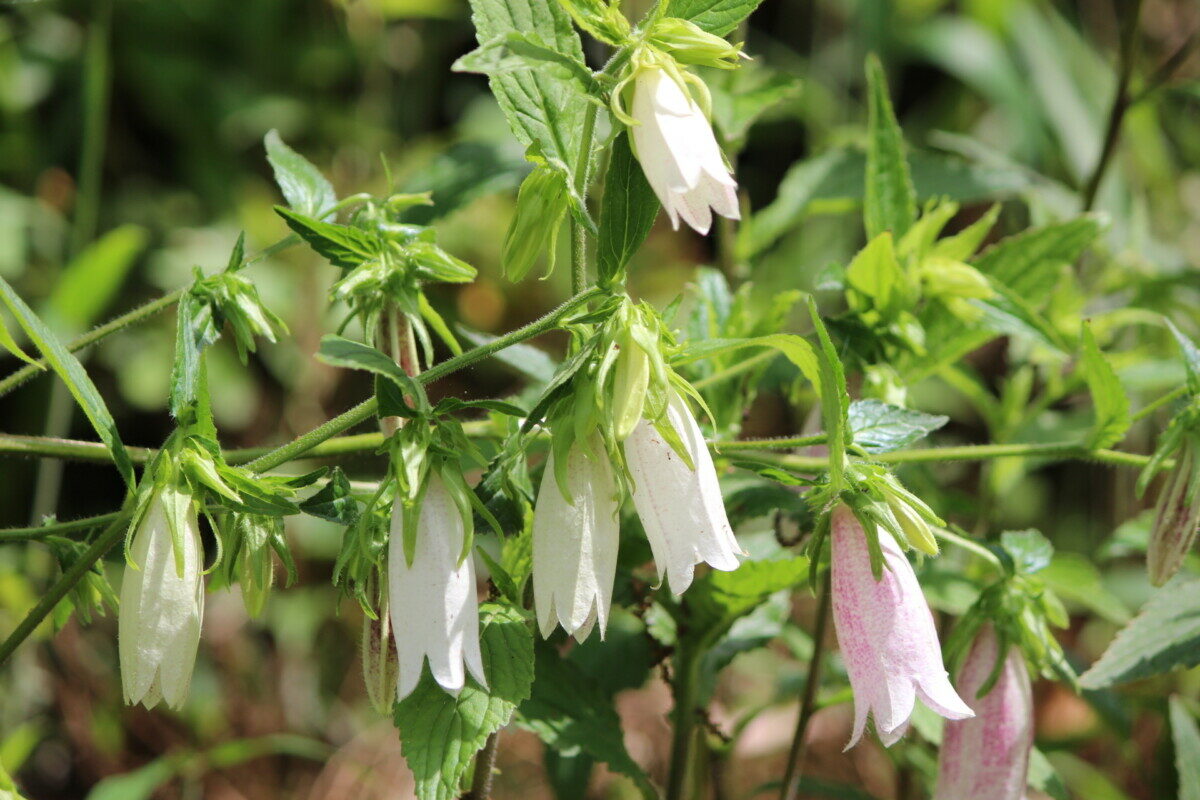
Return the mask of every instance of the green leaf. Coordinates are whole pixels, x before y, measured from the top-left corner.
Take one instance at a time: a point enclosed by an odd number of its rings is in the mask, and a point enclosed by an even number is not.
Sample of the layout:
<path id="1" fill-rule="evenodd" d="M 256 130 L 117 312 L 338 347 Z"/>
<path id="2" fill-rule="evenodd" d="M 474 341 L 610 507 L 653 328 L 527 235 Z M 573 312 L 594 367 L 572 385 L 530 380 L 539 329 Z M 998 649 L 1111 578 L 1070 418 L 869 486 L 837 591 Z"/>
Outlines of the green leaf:
<path id="1" fill-rule="evenodd" d="M 1115 372 L 1096 343 L 1090 325 L 1085 322 L 1082 329 L 1082 367 L 1092 400 L 1095 419 L 1088 441 L 1088 447 L 1099 449 L 1109 447 L 1122 439 L 1131 424 L 1129 400 Z"/>
<path id="2" fill-rule="evenodd" d="M 203 350 L 219 338 L 220 332 L 213 317 L 211 306 L 189 291 L 180 300 L 177 306 L 176 339 L 174 359 L 170 381 L 169 407 L 172 415 L 181 422 L 186 423 L 193 420 L 193 410 L 201 399 L 201 375 Z"/>
<path id="3" fill-rule="evenodd" d="M 1027 777 L 1027 785 L 1036 789 L 1048 795 L 1056 800 L 1069 800 L 1070 795 L 1057 772 L 1041 750 L 1035 747 L 1031 749 Z"/>
<path id="4" fill-rule="evenodd" d="M 570 79 L 564 80 L 555 70 L 523 68 L 509 70 L 489 76 L 490 85 L 517 139 L 526 146 L 536 143 L 543 157 L 568 172 L 573 182 L 583 124 L 584 107 L 587 102 Z M 471 0 L 472 18 L 480 46 L 515 33 L 522 36 L 536 36 L 545 47 L 580 63 L 585 63 L 581 43 L 568 15 L 555 0 Z"/>
<path id="5" fill-rule="evenodd" d="M 121 440 L 114 421 L 101 396 L 78 360 L 19 296 L 6 280 L 0 279 L 0 296 L 36 348 L 63 381 L 109 451 L 118 470 L 130 489 L 135 485 L 133 467 L 128 454 Z"/>
<path id="6" fill-rule="evenodd" d="M 353 497 L 350 483 L 340 467 L 335 467 L 325 485 L 317 492 L 299 504 L 299 508 L 307 514 L 345 526 L 353 525 L 359 516 L 358 504 Z"/>
<path id="7" fill-rule="evenodd" d="M 1100 571 L 1086 555 L 1060 552 L 1055 554 L 1049 565 L 1039 575 L 1049 588 L 1059 595 L 1084 607 L 1115 624 L 1123 625 L 1129 622 L 1131 615 L 1124 602 L 1105 586 Z"/>
<path id="8" fill-rule="evenodd" d="M 737 69 L 722 71 L 709 81 L 709 86 L 712 97 L 712 114 L 714 122 L 721 132 L 728 148 L 731 142 L 735 148 L 744 141 L 750 129 L 764 114 L 800 93 L 801 81 L 793 75 L 771 69 L 754 62 L 749 62 Z"/>
<path id="9" fill-rule="evenodd" d="M 529 697 L 534 675 L 533 638 L 520 611 L 510 606 L 488 603 L 480 608 L 480 645 L 488 687 L 484 689 L 470 679 L 456 698 L 439 687 L 426 669 L 415 691 L 395 706 L 394 721 L 400 733 L 402 752 L 416 782 L 416 793 L 419 800 L 454 800 L 460 795 L 460 784 L 474 757 L 490 735 L 508 723 L 517 707 Z"/>
<path id="10" fill-rule="evenodd" d="M 155 792 L 173 778 L 183 763 L 179 756 L 164 756 L 127 773 L 106 777 L 94 786 L 87 796 L 87 800 L 150 800 Z"/>
<path id="11" fill-rule="evenodd" d="M 323 337 L 316 357 L 322 362 L 339 367 L 364 370 L 385 378 L 416 402 L 416 411 L 428 410 L 428 401 L 423 387 L 411 377 L 390 357 L 378 350 L 368 345 L 331 334 Z M 386 416 L 402 413 L 403 409 L 385 409 L 381 407 L 380 414 Z M 407 412 L 405 416 L 411 415 L 411 411 Z"/>
<path id="12" fill-rule="evenodd" d="M 777 350 L 786 357 L 819 389 L 821 382 L 821 373 L 817 355 L 808 341 L 799 335 L 779 333 L 742 339 L 709 339 L 688 341 L 672 362 L 672 366 L 680 366 L 703 359 L 749 347 L 769 347 Z"/>
<path id="13" fill-rule="evenodd" d="M 1054 553 L 1054 548 L 1050 541 L 1037 530 L 1029 529 L 1020 531 L 1005 531 L 1001 534 L 1000 541 L 1002 547 L 1011 557 L 1019 572 L 1028 573 L 1037 573 L 1049 566 Z"/>
<path id="14" fill-rule="evenodd" d="M 1080 685 L 1088 689 L 1099 689 L 1165 673 L 1180 668 L 1190 668 L 1200 664 L 1200 580 L 1176 579 L 1155 593 L 1140 613 L 1119 633 L 1099 660 L 1080 677 Z"/>
<path id="15" fill-rule="evenodd" d="M 868 238 L 872 239 L 884 231 L 891 231 L 897 240 L 912 226 L 916 218 L 916 194 L 907 163 L 902 132 L 896 119 L 889 97 L 885 73 L 879 59 L 872 55 L 867 61 L 868 101 L 868 142 L 864 210 L 864 220 Z"/>
<path id="16" fill-rule="evenodd" d="M 380 244 L 369 234 L 356 228 L 319 221 L 276 205 L 275 211 L 284 219 L 288 226 L 316 251 L 338 268 L 351 269 L 376 258 L 380 252 Z"/>
<path id="17" fill-rule="evenodd" d="M 841 491 L 849 423 L 848 419 L 849 399 L 842 363 L 823 323 L 814 299 L 809 295 L 808 302 L 809 313 L 820 343 L 818 352 L 820 368 L 820 381 L 818 385 L 821 399 L 821 410 L 829 458 L 829 483 L 835 492 Z"/>
<path id="18" fill-rule="evenodd" d="M 528 161 L 510 154 L 509 149 L 491 143 L 461 142 L 453 145 L 407 177 L 399 190 L 406 193 L 431 192 L 433 205 L 417 205 L 403 211 L 402 220 L 411 224 L 427 225 L 467 205 L 479 197 L 515 188 L 528 170 Z"/>
<path id="19" fill-rule="evenodd" d="M 547 71 L 582 94 L 586 98 L 599 102 L 603 100 L 602 91 L 592 72 L 580 58 L 558 50 L 546 44 L 538 34 L 512 31 L 497 37 L 458 59 L 452 66 L 453 71 L 478 73 L 493 76 L 519 71 L 530 70 Z"/>
<path id="20" fill-rule="evenodd" d="M 875 399 L 853 401 L 848 408 L 848 420 L 853 443 L 873 453 L 888 452 L 906 447 L 947 424 L 950 418 L 940 415 L 933 415 L 892 405 Z"/>
<path id="21" fill-rule="evenodd" d="M 601 204 L 597 248 L 598 272 L 601 285 L 609 285 L 621 275 L 626 265 L 648 236 L 658 214 L 660 205 L 630 147 L 627 133 L 621 133 L 613 143 Z"/>
<path id="22" fill-rule="evenodd" d="M 1200 800 L 1200 732 L 1195 718 L 1178 696 L 1172 696 L 1169 702 L 1169 714 L 1175 753 L 1175 760 L 1179 783 L 1179 800 Z"/>
<path id="23" fill-rule="evenodd" d="M 9 331 L 2 318 L 0 318 L 0 345 L 11 354 L 30 364 L 37 366 L 42 369 L 38 362 L 23 351 Z"/>
<path id="24" fill-rule="evenodd" d="M 552 645 L 539 640 L 535 648 L 536 676 L 529 699 L 522 703 L 518 712 L 517 723 L 536 734 L 549 746 L 560 752 L 571 753 L 581 751 L 596 760 L 604 762 L 614 771 L 630 777 L 645 798 L 652 799 L 658 796 L 647 775 L 629 755 L 624 745 L 622 728 L 611 699 L 594 680 L 573 663 L 561 657 Z"/>
<path id="25" fill-rule="evenodd" d="M 762 0 L 670 0 L 665 16 L 676 17 L 692 21 L 707 32 L 720 36 L 724 36 L 732 31 L 759 6 Z"/>
<path id="26" fill-rule="evenodd" d="M 284 143 L 276 130 L 271 129 L 264 138 L 264 145 L 278 185 L 290 208 L 294 211 L 309 217 L 327 219 L 333 216 L 327 213 L 337 202 L 336 194 L 331 184 L 315 166 Z"/>
<path id="27" fill-rule="evenodd" d="M 112 302 L 139 254 L 146 245 L 147 235 L 145 229 L 134 225 L 125 225 L 107 232 L 81 252 L 69 263 L 57 279 L 54 289 L 47 302 L 45 313 L 47 319 L 73 333 L 78 333 L 92 326 Z"/>
<path id="28" fill-rule="evenodd" d="M 696 580 L 686 596 L 693 615 L 689 621 L 689 634 L 713 641 L 729 629 L 736 620 L 750 613 L 776 592 L 797 586 L 808 578 L 809 560 L 803 556 L 768 560 L 747 560 L 734 571 L 713 571 Z"/>
<path id="29" fill-rule="evenodd" d="M 548 383 L 554 376 L 557 364 L 549 354 L 533 345 L 522 343 L 507 347 L 494 354 L 494 358 L 539 383 Z M 494 342 L 497 337 L 467 328 L 461 324 L 457 326 L 460 334 L 475 346 L 482 346 Z"/>

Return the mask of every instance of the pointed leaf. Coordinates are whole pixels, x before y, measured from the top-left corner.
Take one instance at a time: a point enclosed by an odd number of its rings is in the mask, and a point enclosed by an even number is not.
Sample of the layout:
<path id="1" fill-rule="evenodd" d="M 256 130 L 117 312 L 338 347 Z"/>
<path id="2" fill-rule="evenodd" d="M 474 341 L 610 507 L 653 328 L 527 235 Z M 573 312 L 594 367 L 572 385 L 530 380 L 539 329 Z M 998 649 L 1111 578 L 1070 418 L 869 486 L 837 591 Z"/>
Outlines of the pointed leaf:
<path id="1" fill-rule="evenodd" d="M 660 205 L 629 145 L 628 134 L 623 133 L 613 143 L 601 205 L 597 248 L 598 270 L 601 285 L 607 285 L 621 274 L 625 266 L 646 239 L 657 217 Z"/>
<path id="2" fill-rule="evenodd" d="M 1099 348 L 1089 325 L 1085 322 L 1082 333 L 1082 359 L 1081 366 L 1091 395 L 1095 419 L 1088 443 L 1091 448 L 1100 449 L 1109 447 L 1122 439 L 1131 424 L 1130 406 L 1128 398 L 1114 370 Z"/>
<path id="3" fill-rule="evenodd" d="M 284 143 L 276 130 L 272 129 L 263 138 L 268 160 L 273 168 L 276 181 L 290 208 L 298 213 L 315 218 L 327 213 L 337 202 L 336 194 L 331 184 L 315 166 Z M 324 220 L 332 215 L 325 215 Z"/>
<path id="4" fill-rule="evenodd" d="M 886 78 L 881 62 L 872 55 L 867 62 L 868 98 L 868 144 L 864 212 L 864 219 L 868 237 L 872 239 L 884 231 L 891 231 L 897 241 L 911 227 L 916 218 L 916 195 L 909 170 L 902 133 L 889 100 Z"/>

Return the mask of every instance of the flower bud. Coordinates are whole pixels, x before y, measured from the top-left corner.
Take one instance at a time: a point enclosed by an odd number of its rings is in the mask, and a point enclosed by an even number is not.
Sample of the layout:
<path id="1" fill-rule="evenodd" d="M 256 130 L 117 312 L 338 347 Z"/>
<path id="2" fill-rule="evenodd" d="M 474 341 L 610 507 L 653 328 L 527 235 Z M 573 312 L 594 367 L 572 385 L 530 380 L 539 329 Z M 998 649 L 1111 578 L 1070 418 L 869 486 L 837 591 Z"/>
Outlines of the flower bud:
<path id="1" fill-rule="evenodd" d="M 516 212 L 507 233 L 502 252 L 502 264 L 505 275 L 511 280 L 520 281 L 531 271 L 540 254 L 545 253 L 548 265 L 547 274 L 554 269 L 557 235 L 567 208 L 566 176 L 559 170 L 539 165 L 523 181 L 518 193 Z"/>
<path id="2" fill-rule="evenodd" d="M 656 22 L 648 39 L 652 44 L 669 53 L 678 63 L 729 69 L 738 66 L 739 59 L 744 58 L 740 45 L 736 45 L 723 38 L 707 32 L 691 21 L 668 16 Z"/>
<path id="3" fill-rule="evenodd" d="M 936 556 L 939 551 L 939 546 L 927 522 L 913 508 L 903 501 L 893 498 L 888 501 L 889 507 L 898 523 L 908 543 L 913 547 L 927 555 Z"/>
<path id="4" fill-rule="evenodd" d="M 1147 551 L 1147 566 L 1150 579 L 1155 586 L 1162 586 L 1178 571 L 1195 540 L 1200 524 L 1200 451 L 1192 436 L 1188 434 L 1175 454 L 1176 464 L 1158 498 Z"/>
<path id="5" fill-rule="evenodd" d="M 624 441 L 642 418 L 651 373 L 649 356 L 632 335 L 627 334 L 622 339 L 620 352 L 617 359 L 613 389 L 613 416 L 616 441 Z"/>
<path id="6" fill-rule="evenodd" d="M 373 708 L 382 715 L 390 716 L 396 696 L 399 674 L 399 666 L 395 641 L 391 635 L 389 614 L 386 605 L 380 611 L 378 618 L 373 619 L 365 614 L 361 641 L 363 674 L 369 700 Z"/>
<path id="7" fill-rule="evenodd" d="M 127 704 L 141 703 L 151 709 L 162 699 L 172 708 L 179 708 L 186 698 L 197 652 L 204 606 L 203 553 L 197 521 L 197 513 L 192 497 L 172 484 L 156 489 L 134 532 L 122 583 L 119 619 L 119 651 L 124 697 Z"/>

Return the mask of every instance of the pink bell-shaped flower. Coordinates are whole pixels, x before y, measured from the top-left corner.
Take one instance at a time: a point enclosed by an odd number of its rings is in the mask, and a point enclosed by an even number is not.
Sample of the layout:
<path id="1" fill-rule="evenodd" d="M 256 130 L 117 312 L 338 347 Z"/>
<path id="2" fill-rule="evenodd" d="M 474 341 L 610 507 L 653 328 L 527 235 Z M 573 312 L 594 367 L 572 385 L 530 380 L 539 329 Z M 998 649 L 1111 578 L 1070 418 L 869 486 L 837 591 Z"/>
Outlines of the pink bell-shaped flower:
<path id="1" fill-rule="evenodd" d="M 1031 683 L 1020 650 L 1010 646 L 995 682 L 986 695 L 976 697 L 996 666 L 998 641 L 992 626 L 987 624 L 978 634 L 960 671 L 957 686 L 975 712 L 975 718 L 949 723 L 945 726 L 939 760 L 939 770 L 935 800 L 1021 800 L 1025 795 L 1029 757 L 1034 738 Z"/>
<path id="2" fill-rule="evenodd" d="M 936 713 L 952 721 L 973 717 L 973 712 L 953 689 L 944 666 L 934 621 L 911 566 L 890 533 L 880 530 L 878 537 L 885 565 L 878 581 L 872 573 L 867 538 L 858 520 L 847 506 L 841 505 L 833 511 L 831 535 L 832 609 L 838 640 L 854 694 L 855 715 L 853 732 L 846 749 L 856 745 L 862 736 L 869 712 L 873 717 L 879 738 L 886 747 L 896 743 L 906 730 L 917 696 Z"/>

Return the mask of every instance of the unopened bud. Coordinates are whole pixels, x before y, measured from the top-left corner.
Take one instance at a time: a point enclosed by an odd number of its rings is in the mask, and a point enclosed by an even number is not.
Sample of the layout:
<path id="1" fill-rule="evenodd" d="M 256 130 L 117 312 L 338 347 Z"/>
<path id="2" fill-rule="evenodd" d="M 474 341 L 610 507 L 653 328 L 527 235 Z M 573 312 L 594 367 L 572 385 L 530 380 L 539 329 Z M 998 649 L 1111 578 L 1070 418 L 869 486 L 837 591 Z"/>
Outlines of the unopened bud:
<path id="1" fill-rule="evenodd" d="M 564 173 L 554 169 L 538 166 L 524 180 L 518 192 L 517 209 L 507 233 L 502 254 L 503 271 L 510 280 L 519 281 L 530 272 L 541 253 L 545 252 L 548 264 L 547 275 L 553 269 L 555 258 L 555 245 L 563 217 L 567 209 L 567 188 Z"/>
<path id="2" fill-rule="evenodd" d="M 911 546 L 924 553 L 931 556 L 936 556 L 940 550 L 938 544 L 926 520 L 910 506 L 901 500 L 895 499 L 889 499 L 888 504 L 906 539 Z"/>
<path id="3" fill-rule="evenodd" d="M 615 435 L 618 441 L 623 441 L 633 430 L 642 417 L 650 379 L 650 364 L 648 354 L 634 341 L 631 335 L 624 338 L 617 361 L 613 389 L 613 414 Z"/>
<path id="4" fill-rule="evenodd" d="M 1197 463 L 1200 453 L 1191 438 L 1186 438 L 1176 454 L 1176 466 L 1169 476 L 1159 497 L 1147 550 L 1147 566 L 1151 582 L 1157 586 L 1163 585 L 1178 571 L 1195 540 L 1200 524 L 1200 467 Z"/>
<path id="5" fill-rule="evenodd" d="M 390 620 L 385 606 L 376 620 L 365 615 L 361 642 L 363 674 L 369 700 L 374 709 L 381 714 L 390 717 L 395 700 L 399 673 L 397 652 L 395 642 L 390 633 Z"/>
<path id="6" fill-rule="evenodd" d="M 650 37 L 651 42 L 674 57 L 679 63 L 729 69 L 735 67 L 743 56 L 740 45 L 733 44 L 725 39 L 705 31 L 691 21 L 671 17 L 662 19 L 656 23 Z"/>

